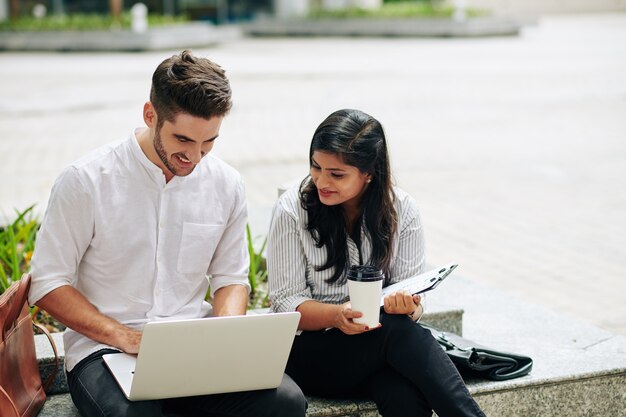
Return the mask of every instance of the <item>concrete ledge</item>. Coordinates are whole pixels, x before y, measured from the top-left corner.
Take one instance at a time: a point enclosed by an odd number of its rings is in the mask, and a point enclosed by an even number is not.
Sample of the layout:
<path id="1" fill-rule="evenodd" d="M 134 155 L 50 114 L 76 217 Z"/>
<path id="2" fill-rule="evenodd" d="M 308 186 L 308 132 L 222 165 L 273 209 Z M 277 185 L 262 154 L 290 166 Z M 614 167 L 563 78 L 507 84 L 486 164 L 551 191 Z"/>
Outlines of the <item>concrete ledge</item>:
<path id="1" fill-rule="evenodd" d="M 466 379 L 469 389 L 488 415 L 527 416 L 564 416 L 573 417 L 595 415 L 626 415 L 626 338 L 582 322 L 553 312 L 489 287 L 482 286 L 460 277 L 453 277 L 432 295 L 448 303 L 464 306 L 464 337 L 494 348 L 524 354 L 533 358 L 534 364 L 531 374 L 521 378 L 501 382 Z"/>
<path id="2" fill-rule="evenodd" d="M 238 38 L 242 34 L 237 27 L 216 27 L 206 23 L 199 22 L 153 28 L 144 33 L 135 33 L 129 30 L 75 31 L 25 32 L 0 32 L 0 50 L 11 51 L 122 51 L 126 52 L 137 51 L 149 51 L 167 49 L 178 49 L 196 47 L 204 47 L 214 45 L 226 39 Z"/>
<path id="3" fill-rule="evenodd" d="M 482 17 L 480 18 L 471 18 L 460 22 L 449 19 L 408 18 L 404 19 L 314 19 L 284 20 L 258 20 L 246 25 L 242 26 L 244 33 L 250 36 L 359 36 L 386 37 L 467 37 L 508 36 L 517 36 L 522 28 L 522 22 L 512 18 Z"/>
<path id="4" fill-rule="evenodd" d="M 66 394 L 49 395 L 44 406 L 38 415 L 38 417 L 81 417 L 73 403 L 70 394 L 66 392 Z"/>
<path id="5" fill-rule="evenodd" d="M 374 403 L 369 401 L 351 400 L 331 400 L 312 397 L 307 397 L 309 407 L 307 413 L 307 417 L 328 417 L 337 416 L 354 417 L 358 416 L 362 417 L 379 416 Z M 73 404 L 70 394 L 66 394 L 50 395 L 38 416 L 41 417 L 81 417 L 77 410 Z"/>
<path id="6" fill-rule="evenodd" d="M 494 381 L 466 378 L 468 388 L 488 416 L 556 416 L 580 417 L 593 415 L 612 416 L 626 415 L 626 338 L 519 300 L 498 290 L 476 284 L 455 274 L 428 297 L 429 311 L 452 311 L 454 306 L 463 305 L 463 335 L 469 339 L 493 348 L 527 355 L 533 358 L 534 366 L 531 375 L 508 381 Z M 345 399 L 337 400 L 309 397 L 308 417 L 333 417 L 378 416 L 375 405 L 370 401 Z M 40 416 L 77 416 L 68 393 L 50 397 Z"/>
<path id="7" fill-rule="evenodd" d="M 488 416 L 587 416 L 591 415 L 606 416 L 626 415 L 624 389 L 626 378 L 623 373 L 599 379 L 591 378 L 531 387 L 521 387 L 515 390 L 495 391 L 491 393 L 476 393 L 470 383 L 470 391 Z M 307 417 L 380 417 L 375 405 L 372 401 L 341 399 L 326 399 L 308 396 L 308 404 Z M 73 404 L 69 394 L 50 395 L 39 417 L 81 417 Z"/>
<path id="8" fill-rule="evenodd" d="M 623 371 L 612 375 L 594 376 L 589 377 L 578 376 L 571 380 L 555 381 L 549 383 L 524 386 L 509 389 L 495 390 L 491 392 L 473 393 L 476 400 L 489 416 L 505 415 L 526 416 L 566 416 L 570 417 L 595 416 L 626 416 L 626 397 L 624 393 L 626 382 L 626 375 Z"/>

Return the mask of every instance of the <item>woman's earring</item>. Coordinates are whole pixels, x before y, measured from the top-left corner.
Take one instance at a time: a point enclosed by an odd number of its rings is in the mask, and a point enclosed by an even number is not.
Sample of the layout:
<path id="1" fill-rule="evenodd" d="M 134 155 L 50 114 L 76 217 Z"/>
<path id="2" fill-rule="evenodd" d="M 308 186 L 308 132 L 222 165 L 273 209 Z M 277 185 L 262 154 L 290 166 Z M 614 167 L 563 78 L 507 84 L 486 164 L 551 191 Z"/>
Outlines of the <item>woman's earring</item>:
<path id="1" fill-rule="evenodd" d="M 369 183 L 367 184 L 371 183 L 372 179 L 370 178 L 369 177 L 366 181 L 366 183 Z"/>

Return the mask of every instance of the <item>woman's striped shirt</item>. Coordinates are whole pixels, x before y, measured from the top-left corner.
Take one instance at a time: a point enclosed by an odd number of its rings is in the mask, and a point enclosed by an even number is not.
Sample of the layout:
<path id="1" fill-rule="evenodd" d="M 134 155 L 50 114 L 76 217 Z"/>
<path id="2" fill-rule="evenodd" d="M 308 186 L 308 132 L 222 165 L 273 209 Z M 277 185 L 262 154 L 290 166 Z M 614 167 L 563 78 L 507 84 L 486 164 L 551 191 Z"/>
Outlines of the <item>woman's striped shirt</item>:
<path id="1" fill-rule="evenodd" d="M 348 289 L 344 279 L 342 284 L 330 284 L 325 281 L 332 276 L 332 268 L 316 272 L 315 266 L 324 265 L 326 258 L 326 248 L 317 248 L 313 239 L 306 227 L 308 215 L 305 209 L 301 206 L 297 185 L 283 194 L 274 206 L 267 245 L 267 260 L 270 298 L 273 310 L 277 312 L 294 311 L 303 301 L 312 300 L 334 304 L 340 304 L 348 300 Z M 398 217 L 398 226 L 393 242 L 393 256 L 391 261 L 388 280 L 389 284 L 397 282 L 423 272 L 425 262 L 423 230 L 420 215 L 414 199 L 400 188 L 393 188 L 396 195 L 396 209 Z M 361 255 L 366 264 L 371 256 L 372 246 L 367 234 L 361 230 Z M 354 241 L 346 234 L 351 265 L 359 264 L 359 251 Z"/>

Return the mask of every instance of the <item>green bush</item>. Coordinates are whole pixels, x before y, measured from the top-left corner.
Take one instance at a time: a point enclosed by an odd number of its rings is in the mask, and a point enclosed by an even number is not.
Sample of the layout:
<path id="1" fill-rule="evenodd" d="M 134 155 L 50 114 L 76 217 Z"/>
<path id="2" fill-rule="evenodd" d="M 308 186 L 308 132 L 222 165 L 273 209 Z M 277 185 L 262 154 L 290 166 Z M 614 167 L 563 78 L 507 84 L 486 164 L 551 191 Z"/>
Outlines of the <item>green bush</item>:
<path id="1" fill-rule="evenodd" d="M 395 3 L 385 3 L 380 9 L 364 9 L 351 7 L 350 8 L 331 10 L 318 9 L 311 13 L 311 17 L 316 18 L 403 18 L 426 17 L 448 17 L 452 15 L 453 10 L 449 7 L 440 7 L 429 3 L 404 1 Z"/>
<path id="2" fill-rule="evenodd" d="M 380 8 L 376 9 L 347 8 L 334 10 L 316 9 L 310 13 L 310 17 L 315 18 L 333 18 L 342 19 L 355 18 L 388 19 L 421 18 L 451 18 L 454 12 L 454 8 L 450 6 L 445 5 L 440 1 L 419 1 L 394 0 L 386 1 Z M 470 17 L 480 16 L 486 14 L 483 10 L 468 9 L 466 14 Z"/>
<path id="3" fill-rule="evenodd" d="M 4 292 L 12 283 L 19 280 L 24 272 L 29 270 L 30 266 L 30 261 L 34 247 L 37 232 L 40 226 L 38 220 L 32 216 L 34 205 L 21 212 L 16 211 L 17 217 L 15 221 L 8 225 L 0 228 L 0 294 Z"/>
<path id="4" fill-rule="evenodd" d="M 108 30 L 114 28 L 131 29 L 131 17 L 129 13 L 123 13 L 121 22 L 115 22 L 111 15 L 101 14 L 85 14 L 53 15 L 47 16 L 39 19 L 34 17 L 24 16 L 15 21 L 7 20 L 0 23 L 0 31 L 53 31 L 72 30 L 81 31 Z M 170 16 L 154 14 L 148 16 L 148 26 L 161 26 L 181 23 L 189 20 L 184 16 Z"/>
<path id="5" fill-rule="evenodd" d="M 37 233 L 40 227 L 39 221 L 33 214 L 34 205 L 21 212 L 16 211 L 17 218 L 10 224 L 0 228 L 0 294 L 4 292 L 11 284 L 19 280 L 23 274 L 30 269 L 30 262 L 33 252 Z M 34 306 L 31 310 L 31 315 L 35 321 L 47 327 L 49 331 L 62 331 L 65 327 L 53 318 L 46 312 Z"/>

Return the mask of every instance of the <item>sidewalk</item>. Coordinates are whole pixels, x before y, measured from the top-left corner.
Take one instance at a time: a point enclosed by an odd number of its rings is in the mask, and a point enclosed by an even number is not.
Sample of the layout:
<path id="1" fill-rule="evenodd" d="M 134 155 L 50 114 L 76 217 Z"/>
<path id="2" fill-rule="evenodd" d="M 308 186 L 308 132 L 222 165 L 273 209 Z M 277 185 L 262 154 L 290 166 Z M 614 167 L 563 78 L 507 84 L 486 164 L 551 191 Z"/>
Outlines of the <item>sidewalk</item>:
<path id="1" fill-rule="evenodd" d="M 241 171 L 246 181 L 253 234 L 265 234 L 278 185 L 306 174 L 308 145 L 315 127 L 331 111 L 344 107 L 358 107 L 381 119 L 386 129 L 398 184 L 416 197 L 424 219 L 429 264 L 458 261 L 460 275 L 521 296 L 532 302 L 626 336 L 626 162 L 626 14 L 603 15 L 559 16 L 542 19 L 516 38 L 462 39 L 244 39 L 196 52 L 211 57 L 225 68 L 233 84 L 235 107 L 224 124 L 214 151 Z M 94 147 L 126 136 L 133 126 L 141 126 L 141 107 L 148 94 L 152 70 L 169 52 L 134 54 L 62 54 L 0 53 L 0 214 L 11 215 L 13 207 L 22 209 L 37 201 L 42 211 L 52 183 L 62 167 Z"/>

